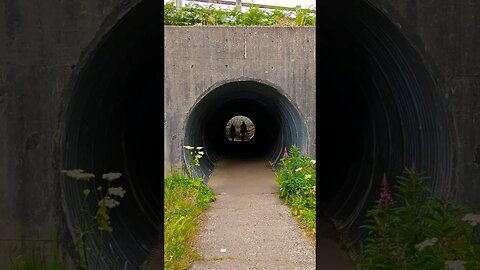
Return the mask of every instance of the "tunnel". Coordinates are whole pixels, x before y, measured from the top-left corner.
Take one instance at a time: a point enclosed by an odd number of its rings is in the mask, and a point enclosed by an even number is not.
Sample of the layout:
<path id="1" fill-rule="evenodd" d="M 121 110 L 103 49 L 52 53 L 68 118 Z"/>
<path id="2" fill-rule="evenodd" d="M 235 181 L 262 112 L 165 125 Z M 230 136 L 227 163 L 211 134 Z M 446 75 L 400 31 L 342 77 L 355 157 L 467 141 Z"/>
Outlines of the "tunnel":
<path id="1" fill-rule="evenodd" d="M 266 160 L 273 166 L 277 165 L 285 148 L 295 145 L 302 149 L 308 144 L 305 125 L 303 118 L 294 104 L 285 94 L 283 90 L 269 83 L 251 79 L 243 79 L 223 83 L 210 89 L 206 95 L 200 98 L 189 112 L 185 127 L 184 145 L 204 147 L 205 157 L 200 160 L 200 167 L 194 170 L 195 175 L 201 177 L 206 181 L 213 170 L 216 162 L 221 158 L 232 159 L 261 158 Z M 242 142 L 230 142 L 225 132 L 225 127 L 229 120 L 238 114 L 250 118 L 255 127 L 255 135 L 251 140 Z M 188 162 L 191 155 L 189 149 L 184 149 L 184 161 Z"/>
<path id="2" fill-rule="evenodd" d="M 431 177 L 426 184 L 430 189 L 443 194 L 450 194 L 453 188 L 450 182 L 454 161 L 450 130 L 451 122 L 427 65 L 428 61 L 421 56 L 418 51 L 401 31 L 410 31 L 392 22 L 382 12 L 365 1 L 322 1 L 318 7 L 317 36 L 317 145 L 318 171 L 317 175 L 318 213 L 331 219 L 341 232 L 347 245 L 357 252 L 365 239 L 365 231 L 359 228 L 365 224 L 366 210 L 372 207 L 379 198 L 380 182 L 385 174 L 391 189 L 394 190 L 396 176 L 401 175 L 404 168 L 413 167 Z"/>
<path id="3" fill-rule="evenodd" d="M 163 183 L 161 166 L 163 158 L 162 118 L 163 114 L 163 80 L 161 71 L 163 63 L 162 46 L 161 12 L 160 5 L 154 1 L 142 1 L 132 8 L 108 31 L 97 39 L 79 72 L 72 80 L 72 89 L 65 115 L 65 128 L 63 169 L 83 169 L 96 175 L 96 179 L 88 184 L 65 178 L 62 182 L 63 206 L 72 244 L 71 253 L 75 259 L 78 256 L 73 247 L 80 220 L 79 210 L 82 199 L 82 191 L 86 186 L 91 189 L 89 205 L 94 209 L 98 197 L 96 188 L 100 186 L 105 190 L 107 182 L 101 179 L 102 173 L 113 172 L 121 172 L 123 177 L 112 182 L 112 186 L 122 186 L 126 193 L 119 206 L 111 211 L 112 234 L 106 234 L 103 247 L 96 243 L 96 236 L 90 235 L 87 239 L 91 266 L 101 250 L 106 254 L 95 269 L 141 269 L 154 250 L 160 241 L 163 228 Z"/>

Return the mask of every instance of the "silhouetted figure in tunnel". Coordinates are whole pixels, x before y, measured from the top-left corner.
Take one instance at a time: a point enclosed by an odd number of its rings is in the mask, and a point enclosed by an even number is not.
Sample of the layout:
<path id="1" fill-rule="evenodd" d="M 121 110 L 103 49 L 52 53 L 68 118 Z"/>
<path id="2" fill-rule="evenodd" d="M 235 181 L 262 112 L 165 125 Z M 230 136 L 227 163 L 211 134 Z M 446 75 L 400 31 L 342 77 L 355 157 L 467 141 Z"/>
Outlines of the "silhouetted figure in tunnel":
<path id="1" fill-rule="evenodd" d="M 241 134 L 241 138 L 242 142 L 245 140 L 245 135 L 247 132 L 247 128 L 245 122 L 243 121 L 241 125 L 241 131 L 240 129 Z"/>
<path id="2" fill-rule="evenodd" d="M 231 124 L 229 132 L 230 132 L 231 140 L 233 142 L 236 135 L 236 129 L 234 125 L 232 124 Z"/>

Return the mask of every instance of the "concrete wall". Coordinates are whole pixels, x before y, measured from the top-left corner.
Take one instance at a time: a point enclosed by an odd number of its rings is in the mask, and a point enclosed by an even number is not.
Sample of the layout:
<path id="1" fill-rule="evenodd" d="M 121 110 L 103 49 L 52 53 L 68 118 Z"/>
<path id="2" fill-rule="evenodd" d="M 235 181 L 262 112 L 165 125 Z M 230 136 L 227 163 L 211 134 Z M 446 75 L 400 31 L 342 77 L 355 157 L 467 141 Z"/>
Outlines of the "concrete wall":
<path id="1" fill-rule="evenodd" d="M 164 122 L 165 138 L 165 172 L 181 166 L 182 148 L 185 131 L 185 123 L 189 113 L 194 105 L 205 95 L 216 87 L 230 81 L 253 80 L 264 82 L 277 86 L 298 109 L 300 114 L 304 118 L 308 136 L 309 146 L 305 151 L 314 157 L 315 153 L 315 27 L 293 28 L 281 27 L 187 27 L 165 26 L 165 96 L 164 100 L 165 112 Z"/>

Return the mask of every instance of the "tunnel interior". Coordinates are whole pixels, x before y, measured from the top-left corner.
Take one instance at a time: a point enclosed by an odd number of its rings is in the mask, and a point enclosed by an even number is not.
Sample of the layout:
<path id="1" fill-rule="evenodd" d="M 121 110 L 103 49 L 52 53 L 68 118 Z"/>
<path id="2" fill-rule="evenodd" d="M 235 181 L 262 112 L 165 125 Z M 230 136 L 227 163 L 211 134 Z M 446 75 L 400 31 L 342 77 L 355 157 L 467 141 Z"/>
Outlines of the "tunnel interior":
<path id="1" fill-rule="evenodd" d="M 317 134 L 318 150 L 317 209 L 320 214 L 330 218 L 343 234 L 346 243 L 356 251 L 365 239 L 365 232 L 359 227 L 365 223 L 366 210 L 373 206 L 379 197 L 380 182 L 385 174 L 393 191 L 396 177 L 401 174 L 404 168 L 414 166 L 417 170 L 426 172 L 432 178 L 427 184 L 430 189 L 449 193 L 451 187 L 449 182 L 453 162 L 449 130 L 449 120 L 432 78 L 419 54 L 398 28 L 383 13 L 364 1 L 342 1 L 334 2 L 323 1 L 318 9 L 317 36 Z"/>
<path id="2" fill-rule="evenodd" d="M 265 82 L 261 82 L 253 80 L 239 80 L 225 83 L 215 87 L 199 100 L 190 112 L 186 121 L 184 143 L 186 145 L 204 147 L 206 158 L 200 160 L 200 167 L 195 170 L 195 174 L 207 180 L 217 161 L 223 158 L 232 159 L 263 158 L 274 166 L 278 163 L 284 148 L 294 145 L 302 148 L 308 143 L 304 121 L 294 104 L 286 97 L 282 90 Z M 255 135 L 251 140 L 242 142 L 231 142 L 225 134 L 225 125 L 233 116 L 242 115 L 248 117 L 255 124 Z M 188 150 L 184 150 L 184 159 L 187 163 L 190 154 Z"/>
<path id="3" fill-rule="evenodd" d="M 162 48 L 163 35 L 159 19 L 162 15 L 161 10 L 155 1 L 142 1 L 124 15 L 109 32 L 102 37 L 87 59 L 74 81 L 65 118 L 64 158 L 62 168 L 67 169 L 83 169 L 96 175 L 95 181 L 84 183 L 65 178 L 62 182 L 63 206 L 69 231 L 73 242 L 80 222 L 80 206 L 83 198 L 82 190 L 87 187 L 91 189 L 89 205 L 94 210 L 99 197 L 95 188 L 102 186 L 105 192 L 107 182 L 101 179 L 101 174 L 109 172 L 121 172 L 123 177 L 112 182 L 112 186 L 121 186 L 127 191 L 118 208 L 112 209 L 110 216 L 113 232 L 105 235 L 104 245 L 100 246 L 95 242 L 96 236 L 89 235 L 87 239 L 90 263 L 96 259 L 96 255 L 103 249 L 105 256 L 100 261 L 97 269 L 140 269 L 158 245 L 163 227 L 163 184 L 161 171 L 163 142 L 162 118 L 163 84 L 161 71 L 163 63 Z M 72 247 L 71 253 L 75 259 L 76 253 Z"/>

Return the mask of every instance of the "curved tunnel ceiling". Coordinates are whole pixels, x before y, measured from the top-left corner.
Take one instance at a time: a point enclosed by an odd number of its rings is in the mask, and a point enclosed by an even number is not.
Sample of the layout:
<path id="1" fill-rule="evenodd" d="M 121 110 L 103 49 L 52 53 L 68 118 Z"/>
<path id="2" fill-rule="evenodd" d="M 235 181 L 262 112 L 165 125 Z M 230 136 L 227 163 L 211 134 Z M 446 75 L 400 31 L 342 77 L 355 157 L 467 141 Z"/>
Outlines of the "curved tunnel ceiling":
<path id="1" fill-rule="evenodd" d="M 402 34 L 382 13 L 363 1 L 340 1 L 336 2 L 323 2 L 318 9 L 319 16 L 317 35 L 318 56 L 317 103 L 319 174 L 318 182 L 319 210 L 334 220 L 337 226 L 345 232 L 352 243 L 359 243 L 364 234 L 358 228 L 363 224 L 366 211 L 377 200 L 381 180 L 385 172 L 390 185 L 394 186 L 395 176 L 400 175 L 405 166 L 414 166 L 419 170 L 427 172 L 433 179 L 427 184 L 433 189 L 448 191 L 453 158 L 448 125 L 449 121 L 434 84 L 419 55 Z"/>
<path id="2" fill-rule="evenodd" d="M 184 141 L 185 145 L 198 146 L 203 146 L 207 157 L 201 160 L 200 167 L 195 173 L 207 180 L 213 169 L 215 163 L 220 157 L 236 158 L 261 157 L 267 159 L 272 165 L 276 165 L 284 148 L 294 144 L 302 148 L 307 144 L 305 130 L 304 121 L 293 104 L 283 95 L 281 90 L 267 84 L 251 80 L 227 82 L 212 90 L 195 104 L 188 117 L 185 128 L 185 136 Z M 255 125 L 255 135 L 250 142 L 229 142 L 225 134 L 225 125 L 235 115 L 243 115 L 251 119 Z M 190 154 L 186 150 L 183 155 L 187 161 Z"/>
<path id="3" fill-rule="evenodd" d="M 161 67 L 163 63 L 162 48 L 161 10 L 155 1 L 142 1 L 129 11 L 102 40 L 85 64 L 76 80 L 66 115 L 65 147 L 63 168 L 69 169 L 80 168 L 96 174 L 97 180 L 88 184 L 92 192 L 100 185 L 106 187 L 105 181 L 100 179 L 102 174 L 108 172 L 119 172 L 123 174 L 121 178 L 113 182 L 113 186 L 123 186 L 127 192 L 125 196 L 120 202 L 120 206 L 112 211 L 111 218 L 113 233 L 106 236 L 104 247 L 105 259 L 100 262 L 99 269 L 141 269 L 153 249 L 158 243 L 163 227 L 162 211 L 163 207 L 161 172 L 158 165 L 162 163 L 162 124 L 163 111 L 161 105 L 163 100 Z M 79 223 L 79 212 L 84 184 L 65 179 L 62 188 L 67 223 L 72 236 Z M 86 240 L 92 248 L 89 259 L 93 260 L 100 249 L 92 236 Z M 94 208 L 96 200 L 91 200 L 90 205 Z M 89 197 L 97 195 L 93 192 Z"/>

